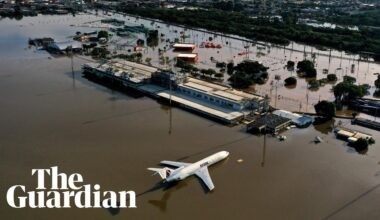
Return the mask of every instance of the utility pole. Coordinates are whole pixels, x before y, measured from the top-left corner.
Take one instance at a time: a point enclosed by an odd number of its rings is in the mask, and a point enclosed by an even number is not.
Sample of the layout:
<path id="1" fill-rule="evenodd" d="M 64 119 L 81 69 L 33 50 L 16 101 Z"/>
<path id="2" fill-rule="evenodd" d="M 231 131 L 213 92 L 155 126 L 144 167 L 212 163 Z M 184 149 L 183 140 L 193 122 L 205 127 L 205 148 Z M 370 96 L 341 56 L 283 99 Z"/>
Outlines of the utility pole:
<path id="1" fill-rule="evenodd" d="M 250 50 L 249 52 L 250 46 L 250 42 L 246 41 L 243 41 L 243 45 L 245 50 L 245 59 L 248 60 L 249 60 L 249 54 Z"/>
<path id="2" fill-rule="evenodd" d="M 261 167 L 264 167 L 265 165 L 266 150 L 266 129 L 265 127 L 264 136 L 263 147 L 263 151 L 262 158 Z"/>
<path id="3" fill-rule="evenodd" d="M 307 87 L 306 94 L 306 108 L 305 112 L 309 111 L 308 110 L 308 104 L 309 96 L 308 89 Z"/>
<path id="4" fill-rule="evenodd" d="M 300 102 L 299 108 L 299 112 L 301 112 L 302 108 L 302 102 Z"/>
<path id="5" fill-rule="evenodd" d="M 169 76 L 169 132 L 168 130 L 169 136 L 172 132 L 172 76 L 170 71 L 169 73 L 169 69 L 167 65 L 167 60 L 165 56 L 164 55 L 164 60 L 165 72 L 166 70 Z"/>
<path id="6" fill-rule="evenodd" d="M 70 48 L 70 54 L 69 54 L 71 61 L 72 78 L 73 80 L 73 88 L 75 88 L 75 79 L 74 64 L 73 59 L 74 53 L 73 55 L 73 50 L 72 46 L 68 47 Z"/>
<path id="7" fill-rule="evenodd" d="M 276 81 L 275 88 L 275 109 L 277 106 L 277 97 L 278 99 L 277 95 L 278 83 L 278 82 L 279 81 Z"/>

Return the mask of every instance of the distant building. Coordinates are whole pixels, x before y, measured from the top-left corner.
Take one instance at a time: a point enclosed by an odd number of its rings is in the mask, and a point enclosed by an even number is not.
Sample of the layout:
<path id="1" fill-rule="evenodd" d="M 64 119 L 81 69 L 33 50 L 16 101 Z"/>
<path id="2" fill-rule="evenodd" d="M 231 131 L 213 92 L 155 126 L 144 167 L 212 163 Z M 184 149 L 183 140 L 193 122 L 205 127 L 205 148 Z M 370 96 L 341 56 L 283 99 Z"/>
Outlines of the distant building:
<path id="1" fill-rule="evenodd" d="M 108 78 L 113 80 L 118 81 L 127 87 L 133 87 L 147 83 L 151 79 L 152 73 L 157 72 L 157 68 L 152 67 L 128 61 L 124 61 L 120 60 L 121 61 L 117 61 L 102 63 L 103 62 L 95 63 L 88 63 L 83 65 L 82 68 L 85 73 L 93 75 L 99 78 Z"/>
<path id="2" fill-rule="evenodd" d="M 192 52 L 196 47 L 195 44 L 181 44 L 177 43 L 173 45 L 174 50 L 177 51 L 188 51 Z"/>
<path id="3" fill-rule="evenodd" d="M 277 110 L 273 111 L 273 114 L 292 120 L 292 123 L 296 125 L 298 127 L 307 127 L 313 123 L 313 118 L 309 116 L 305 116 L 287 111 L 283 110 Z"/>
<path id="4" fill-rule="evenodd" d="M 80 52 L 82 49 L 82 44 L 81 44 L 77 42 L 62 42 L 58 43 L 54 42 L 55 43 L 52 43 L 47 46 L 47 50 L 51 52 L 56 52 L 61 53 L 69 51 L 78 52 Z"/>
<path id="5" fill-rule="evenodd" d="M 228 86 L 212 83 L 186 76 L 185 74 L 172 72 L 137 63 L 121 60 L 107 62 L 89 63 L 82 66 L 83 72 L 89 76 L 94 76 L 100 79 L 122 86 L 129 87 L 163 100 L 168 100 L 183 107 L 225 123 L 234 124 L 242 120 L 244 116 L 250 113 L 267 111 L 269 107 L 268 99 L 257 95 L 233 89 Z"/>
<path id="6" fill-rule="evenodd" d="M 166 88 L 170 88 L 170 85 L 173 90 L 178 88 L 178 85 L 185 82 L 186 78 L 186 75 L 184 74 L 178 73 L 174 73 L 170 71 L 159 71 L 152 73 L 151 82 L 152 83 L 160 86 Z"/>
<path id="7" fill-rule="evenodd" d="M 247 125 L 247 132 L 254 133 L 261 133 L 265 132 L 272 133 L 277 133 L 289 126 L 292 122 L 291 120 L 278 115 L 272 114 L 268 114 L 258 118 L 252 122 Z"/>
<path id="8" fill-rule="evenodd" d="M 188 77 L 186 82 L 182 84 L 178 85 L 178 91 L 186 95 L 194 97 L 203 100 L 205 100 L 216 105 L 239 111 L 248 110 L 252 110 L 261 112 L 267 110 L 268 106 L 267 100 L 263 97 L 249 93 L 244 92 L 233 89 L 222 85 L 211 83 L 193 78 Z"/>
<path id="9" fill-rule="evenodd" d="M 45 48 L 49 45 L 54 43 L 54 39 L 49 37 L 45 37 L 43 38 L 29 39 L 29 44 L 32 45 L 37 46 L 41 46 Z"/>
<path id="10" fill-rule="evenodd" d="M 199 59 L 199 55 L 196 53 L 190 53 L 188 54 L 179 54 L 177 55 L 177 59 L 189 62 L 197 62 Z"/>

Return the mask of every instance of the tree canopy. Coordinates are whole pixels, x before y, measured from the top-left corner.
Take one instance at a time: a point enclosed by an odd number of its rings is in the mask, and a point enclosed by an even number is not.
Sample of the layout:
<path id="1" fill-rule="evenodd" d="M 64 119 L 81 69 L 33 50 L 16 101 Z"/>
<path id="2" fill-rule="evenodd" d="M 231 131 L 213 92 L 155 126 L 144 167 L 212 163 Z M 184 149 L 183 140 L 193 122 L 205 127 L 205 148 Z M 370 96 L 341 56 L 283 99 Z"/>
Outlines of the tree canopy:
<path id="1" fill-rule="evenodd" d="M 131 7 L 119 8 L 119 10 L 129 13 L 175 23 L 231 34 L 242 36 L 249 39 L 270 42 L 276 44 L 287 45 L 292 41 L 315 45 L 330 47 L 340 50 L 344 50 L 355 53 L 359 53 L 363 51 L 370 52 L 374 59 L 380 60 L 380 30 L 368 27 L 357 30 L 351 30 L 347 28 L 338 28 L 332 29 L 320 27 L 312 27 L 302 24 L 296 23 L 297 19 L 296 15 L 289 13 L 283 14 L 283 23 L 276 19 L 272 19 L 264 16 L 253 18 L 236 11 L 230 11 L 231 7 L 227 5 L 227 11 L 210 8 L 206 10 L 202 9 L 192 10 L 186 9 L 182 10 L 157 8 Z"/>
<path id="2" fill-rule="evenodd" d="M 302 60 L 297 63 L 297 72 L 302 73 L 304 73 L 306 77 L 316 77 L 317 73 L 316 69 L 314 67 L 314 63 L 312 61 L 308 60 Z"/>
<path id="3" fill-rule="evenodd" d="M 333 87 L 332 90 L 334 94 L 337 103 L 340 103 L 345 104 L 349 102 L 349 100 L 356 99 L 354 98 L 362 97 L 367 93 L 368 87 L 365 85 L 357 85 L 353 83 L 357 80 L 355 78 L 351 77 L 344 77 L 344 80 Z"/>
<path id="4" fill-rule="evenodd" d="M 375 80 L 374 84 L 377 90 L 379 90 L 380 88 L 380 75 L 378 75 L 376 80 Z"/>
<path id="5" fill-rule="evenodd" d="M 289 77 L 284 80 L 285 84 L 285 86 L 295 85 L 297 83 L 297 79 L 295 77 L 291 76 L 292 77 Z"/>
<path id="6" fill-rule="evenodd" d="M 328 119 L 330 119 L 335 116 L 336 110 L 335 104 L 333 102 L 329 102 L 329 101 L 324 100 L 319 102 L 315 105 L 314 106 L 316 113 L 320 116 L 322 116 Z"/>
<path id="7" fill-rule="evenodd" d="M 327 76 L 327 80 L 331 82 L 336 81 L 337 81 L 337 77 L 336 74 L 328 74 Z"/>
<path id="8" fill-rule="evenodd" d="M 246 88 L 248 87 L 254 83 L 259 83 L 263 82 L 267 79 L 268 75 L 267 71 L 268 67 L 266 67 L 260 63 L 256 61 L 253 61 L 247 60 L 240 63 L 233 68 L 233 73 L 229 79 L 228 79 L 231 83 L 232 86 L 238 88 Z"/>
<path id="9" fill-rule="evenodd" d="M 97 37 L 99 38 L 97 39 L 104 38 L 108 39 L 109 35 L 107 31 L 103 30 L 101 30 L 100 32 L 99 30 Z"/>

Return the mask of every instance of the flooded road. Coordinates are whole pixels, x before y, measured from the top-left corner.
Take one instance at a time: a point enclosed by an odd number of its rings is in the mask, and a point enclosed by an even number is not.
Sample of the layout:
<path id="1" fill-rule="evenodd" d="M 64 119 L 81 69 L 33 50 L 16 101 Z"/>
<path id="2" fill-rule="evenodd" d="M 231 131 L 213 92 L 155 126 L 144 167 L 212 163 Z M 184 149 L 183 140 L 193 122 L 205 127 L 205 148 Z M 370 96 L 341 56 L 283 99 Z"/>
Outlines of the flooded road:
<path id="1" fill-rule="evenodd" d="M 377 143 L 370 146 L 366 154 L 358 154 L 331 133 L 331 125 L 289 130 L 283 133 L 289 138 L 283 142 L 268 136 L 264 147 L 264 138 L 247 134 L 243 126 L 227 127 L 180 109 L 165 106 L 147 97 L 136 98 L 131 94 L 125 94 L 90 81 L 81 76 L 80 66 L 85 60 L 74 58 L 74 74 L 71 70 L 71 60 L 65 57 L 52 58 L 49 54 L 27 48 L 26 44 L 29 37 L 51 36 L 68 36 L 79 29 L 67 25 L 75 21 L 85 21 L 88 17 L 48 16 L 17 21 L 4 19 L 1 23 L 0 42 L 0 191 L 0 219 L 192 219 L 379 219 L 380 189 L 380 132 L 350 125 L 348 121 L 343 121 L 344 126 L 372 134 Z M 63 173 L 81 173 L 86 184 L 100 184 L 103 190 L 135 190 L 137 194 L 137 209 L 125 209 L 112 213 L 105 209 L 12 209 L 6 204 L 5 195 L 7 189 L 12 185 L 21 184 L 32 190 L 36 185 L 36 178 L 30 175 L 33 168 L 47 168 L 57 165 Z M 194 162 L 220 150 L 230 151 L 229 159 L 210 168 L 210 174 L 216 187 L 213 193 L 205 193 L 199 181 L 193 177 L 187 179 L 170 188 L 154 188 L 159 179 L 145 168 L 155 167 L 160 160 L 179 160 L 187 162 Z M 317 135 L 323 138 L 323 143 L 317 145 L 312 142 Z M 244 159 L 238 164 L 237 159 Z"/>

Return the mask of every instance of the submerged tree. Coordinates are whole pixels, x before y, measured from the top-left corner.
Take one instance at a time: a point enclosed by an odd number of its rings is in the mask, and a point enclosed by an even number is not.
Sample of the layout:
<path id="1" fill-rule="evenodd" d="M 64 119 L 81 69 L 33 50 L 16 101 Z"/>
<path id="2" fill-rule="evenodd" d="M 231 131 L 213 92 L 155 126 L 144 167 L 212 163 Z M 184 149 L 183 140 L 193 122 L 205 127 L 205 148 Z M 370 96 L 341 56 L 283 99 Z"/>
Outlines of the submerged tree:
<path id="1" fill-rule="evenodd" d="M 336 74 L 328 74 L 327 76 L 327 80 L 330 82 L 332 82 L 337 81 L 337 77 Z"/>
<path id="2" fill-rule="evenodd" d="M 247 60 L 240 63 L 236 66 L 233 69 L 233 73 L 229 79 L 228 79 L 231 83 L 232 86 L 238 88 L 246 88 L 253 84 L 254 83 L 261 83 L 265 81 L 268 77 L 268 75 L 267 71 L 268 67 L 266 67 L 260 63 L 256 61 L 251 61 Z"/>
<path id="3" fill-rule="evenodd" d="M 226 67 L 227 69 L 227 73 L 228 75 L 232 75 L 233 73 L 234 64 L 232 60 L 231 62 L 228 63 Z"/>
<path id="4" fill-rule="evenodd" d="M 308 60 L 302 60 L 297 63 L 297 72 L 302 73 L 304 73 L 306 77 L 316 77 L 317 73 L 316 68 L 315 70 L 314 63 L 312 61 Z"/>
<path id="5" fill-rule="evenodd" d="M 100 39 L 100 38 L 104 38 L 108 39 L 109 37 L 109 35 L 107 31 L 103 30 L 102 30 L 98 32 L 97 38 Z"/>
<path id="6" fill-rule="evenodd" d="M 325 100 L 318 102 L 314 107 L 317 114 L 317 115 L 325 117 L 325 118 L 330 119 L 334 117 L 336 113 L 336 108 L 334 103 Z"/>
<path id="7" fill-rule="evenodd" d="M 375 92 L 374 93 L 375 96 L 380 96 L 380 75 L 378 75 L 376 80 L 375 80 L 374 84 L 376 88 Z"/>
<path id="8" fill-rule="evenodd" d="M 360 153 L 364 152 L 365 153 L 368 149 L 369 144 L 368 140 L 363 138 L 359 138 L 359 139 L 349 145 L 352 146 L 354 148 L 355 148 L 356 151 Z"/>
<path id="9" fill-rule="evenodd" d="M 285 82 L 285 86 L 289 86 L 297 84 L 297 79 L 294 77 L 289 77 L 284 80 Z"/>
<path id="10" fill-rule="evenodd" d="M 347 104 L 349 101 L 354 99 L 363 97 L 367 93 L 368 89 L 368 85 L 357 85 L 353 83 L 357 80 L 355 78 L 351 77 L 344 77 L 344 80 L 333 87 L 332 90 L 334 94 L 336 103 L 340 105 L 341 104 Z"/>

